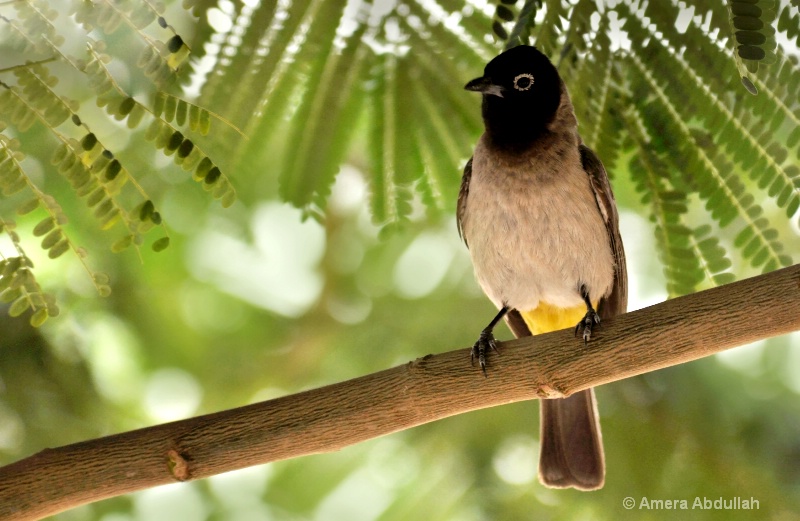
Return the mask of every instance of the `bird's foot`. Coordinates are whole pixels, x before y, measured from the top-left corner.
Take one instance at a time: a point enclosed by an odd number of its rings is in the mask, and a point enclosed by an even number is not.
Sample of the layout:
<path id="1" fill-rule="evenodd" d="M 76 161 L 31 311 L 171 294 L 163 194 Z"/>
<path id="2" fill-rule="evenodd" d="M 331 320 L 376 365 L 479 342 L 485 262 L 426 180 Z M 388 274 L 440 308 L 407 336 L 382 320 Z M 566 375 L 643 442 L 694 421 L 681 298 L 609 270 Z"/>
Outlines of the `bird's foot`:
<path id="1" fill-rule="evenodd" d="M 487 377 L 486 364 L 486 356 L 489 350 L 499 353 L 497 347 L 497 343 L 490 329 L 484 329 L 480 334 L 479 338 L 472 347 L 471 354 L 471 362 L 473 366 L 476 358 L 485 377 Z"/>
<path id="2" fill-rule="evenodd" d="M 595 325 L 599 326 L 601 322 L 600 316 L 592 309 L 589 309 L 583 319 L 575 326 L 575 335 L 577 336 L 578 332 L 583 328 L 583 333 L 582 335 L 585 343 L 588 343 L 591 337 L 592 330 Z"/>

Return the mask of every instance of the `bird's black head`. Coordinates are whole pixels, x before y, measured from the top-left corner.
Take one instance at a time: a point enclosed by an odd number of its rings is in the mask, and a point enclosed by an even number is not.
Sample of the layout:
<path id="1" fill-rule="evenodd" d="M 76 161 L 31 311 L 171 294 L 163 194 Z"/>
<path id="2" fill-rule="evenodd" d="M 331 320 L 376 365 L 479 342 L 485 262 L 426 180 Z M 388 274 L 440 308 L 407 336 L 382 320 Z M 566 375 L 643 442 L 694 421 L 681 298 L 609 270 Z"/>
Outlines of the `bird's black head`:
<path id="1" fill-rule="evenodd" d="M 547 126 L 553 119 L 561 102 L 562 88 L 560 78 L 557 71 L 548 58 L 534 47 L 521 45 L 500 54 L 486 65 L 483 76 L 469 82 L 464 88 L 483 93 L 483 116 L 487 130 L 492 139 L 500 144 L 516 145 L 530 143 L 545 131 Z"/>

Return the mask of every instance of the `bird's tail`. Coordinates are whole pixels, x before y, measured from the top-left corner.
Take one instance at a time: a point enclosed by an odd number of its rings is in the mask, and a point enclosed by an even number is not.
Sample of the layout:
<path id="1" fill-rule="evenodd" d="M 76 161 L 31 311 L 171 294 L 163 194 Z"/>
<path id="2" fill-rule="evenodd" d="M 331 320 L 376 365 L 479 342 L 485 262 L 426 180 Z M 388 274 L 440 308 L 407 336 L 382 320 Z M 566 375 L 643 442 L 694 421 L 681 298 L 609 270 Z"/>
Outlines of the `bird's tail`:
<path id="1" fill-rule="evenodd" d="M 595 399 L 594 390 L 590 388 L 563 399 L 540 399 L 540 422 L 541 426 L 540 443 L 539 478 L 544 485 L 555 488 L 573 487 L 582 490 L 593 490 L 601 488 L 604 484 L 605 468 L 601 433 Z"/>
<path id="2" fill-rule="evenodd" d="M 605 474 L 604 456 L 599 418 L 593 389 L 587 389 L 562 399 L 540 399 L 540 443 L 539 480 L 546 486 L 554 488 L 565 488 L 572 487 L 582 490 L 595 490 L 603 487 Z M 539 310 L 522 314 L 516 310 L 509 311 L 505 320 L 516 337 L 531 335 L 532 328 L 536 334 L 572 326 L 578 322 L 585 312 L 585 306 L 576 311 L 579 316 L 573 318 L 567 310 L 561 310 L 557 320 L 551 320 L 554 316 L 552 310 Z"/>

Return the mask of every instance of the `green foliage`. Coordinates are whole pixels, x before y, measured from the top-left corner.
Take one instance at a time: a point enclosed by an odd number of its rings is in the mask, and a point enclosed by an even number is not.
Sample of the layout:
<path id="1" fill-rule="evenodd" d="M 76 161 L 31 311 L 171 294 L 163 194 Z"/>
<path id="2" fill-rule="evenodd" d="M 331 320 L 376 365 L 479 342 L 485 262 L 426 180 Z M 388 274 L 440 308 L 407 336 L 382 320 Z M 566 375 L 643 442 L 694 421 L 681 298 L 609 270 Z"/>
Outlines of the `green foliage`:
<path id="1" fill-rule="evenodd" d="M 509 7 L 516 3 L 516 0 L 502 0 L 496 6 L 494 21 L 492 27 L 496 37 L 506 41 L 506 49 L 513 47 L 520 43 L 531 44 L 530 39 L 531 32 L 535 26 L 535 19 L 537 12 L 542 6 L 542 1 L 526 1 L 518 16 L 514 16 L 514 11 Z M 513 29 L 510 34 L 505 31 L 501 24 L 511 21 L 515 21 Z"/>
<path id="2" fill-rule="evenodd" d="M 21 57 L 0 97 L 1 118 L 23 135 L 43 125 L 56 142 L 51 162 L 94 213 L 102 228 L 125 227 L 110 245 L 114 252 L 142 244 L 146 233 L 164 224 L 153 194 L 140 182 L 144 173 L 132 170 L 128 150 L 113 145 L 77 101 L 59 88 L 64 66 L 91 89 L 91 96 L 111 120 L 124 122 L 132 135 L 143 138 L 228 207 L 235 199 L 234 182 L 225 173 L 234 170 L 243 182 L 264 176 L 278 180 L 280 196 L 317 220 L 324 219 L 330 189 L 342 162 L 357 163 L 369 176 L 373 220 L 388 229 L 408 220 L 421 203 L 429 215 L 453 209 L 460 168 L 481 128 L 476 100 L 458 89 L 503 47 L 535 43 L 556 61 L 571 92 L 585 142 L 596 150 L 617 184 L 630 175 L 653 224 L 670 294 L 677 295 L 730 280 L 739 260 L 765 271 L 792 263 L 782 230 L 776 207 L 792 219 L 800 206 L 800 107 L 793 93 L 800 91 L 798 57 L 777 44 L 779 34 L 797 42 L 798 3 L 728 1 L 726 6 L 694 2 L 620 3 L 601 9 L 592 0 L 498 1 L 486 12 L 452 0 L 426 4 L 400 2 L 383 7 L 364 2 L 352 11 L 342 2 L 231 2 L 222 13 L 215 2 L 185 1 L 182 5 L 201 21 L 193 37 L 179 36 L 165 18 L 165 6 L 149 2 L 70 2 L 70 12 L 83 31 L 102 35 L 99 42 L 86 37 L 84 57 L 65 53 L 56 10 L 45 0 L 12 3 L 17 16 L 5 18 L 10 44 Z M 9 166 L 2 185 L 10 195 L 33 183 Z M 201 74 L 199 98 L 190 101 L 181 90 L 194 73 Z M 138 80 L 121 82 L 112 71 L 115 63 L 125 63 Z M 199 61 L 187 59 L 190 52 L 212 64 L 209 72 L 197 72 Z M 169 242 L 163 230 L 153 247 L 160 250 Z M 222 14 L 228 21 L 218 26 L 203 23 Z M 212 118 L 224 124 L 209 135 Z M 141 90 L 149 92 L 152 102 L 142 102 Z"/>
<path id="3" fill-rule="evenodd" d="M 10 210 L 22 214 L 41 206 L 49 215 L 33 227 L 34 236 L 44 235 L 41 246 L 53 260 L 70 250 L 79 258 L 100 295 L 110 294 L 107 276 L 94 272 L 87 263 L 85 250 L 75 246 L 65 227 L 69 219 L 49 191 L 52 183 L 29 174 L 24 159 L 29 156 L 52 165 L 46 176 L 59 174 L 67 180 L 75 196 L 82 198 L 102 230 L 111 230 L 121 224 L 126 230 L 109 245 L 112 252 L 119 252 L 131 246 L 139 248 L 148 232 L 160 226 L 162 237 L 153 243 L 154 251 L 162 251 L 169 244 L 165 226 L 152 198 L 139 182 L 149 174 L 151 168 L 130 169 L 131 151 L 104 143 L 117 140 L 107 121 L 123 121 L 130 132 L 137 131 L 144 120 L 151 120 L 145 137 L 184 170 L 195 170 L 195 179 L 226 207 L 235 201 L 235 192 L 229 179 L 214 162 L 199 176 L 197 168 L 212 161 L 192 137 L 184 136 L 172 123 L 205 137 L 209 132 L 214 114 L 169 92 L 178 89 L 179 74 L 189 55 L 189 48 L 163 17 L 165 6 L 160 2 L 144 2 L 136 0 L 90 2 L 74 0 L 67 3 L 68 10 L 44 0 L 5 2 L 2 8 L 15 11 L 15 16 L 2 16 L 5 53 L 17 64 L 3 71 L 5 77 L 0 80 L 0 152 L 3 158 L 0 174 L 3 198 L 11 198 L 26 190 L 33 199 L 13 198 L 0 207 L 0 219 Z M 139 80 L 152 94 L 153 108 L 137 99 L 117 81 L 109 68 L 121 63 L 140 75 Z M 36 300 L 22 299 L 11 305 L 15 313 L 31 308 L 38 324 L 44 322 Z M 71 92 L 92 100 L 105 111 L 106 119 L 71 96 Z M 73 29 L 83 30 L 81 45 L 64 37 Z M 118 38 L 126 38 L 128 48 L 106 51 Z M 130 47 L 140 49 L 137 60 L 130 60 Z M 24 277 L 32 277 L 32 264 L 25 266 Z M 94 41 L 89 35 L 99 32 L 105 41 Z M 82 48 L 84 53 L 76 55 L 66 49 Z M 16 233 L 13 243 L 21 249 Z M 41 138 L 42 128 L 50 139 Z M 157 20 L 159 29 L 151 28 Z"/>
<path id="4" fill-rule="evenodd" d="M 195 104 L 164 92 L 157 92 L 155 95 L 153 113 L 154 117 L 162 117 L 167 122 L 175 121 L 180 127 L 184 126 L 188 117 L 189 125 L 190 129 L 204 135 L 209 133 L 211 126 L 211 116 L 220 119 L 218 115 L 212 114 L 207 110 Z M 132 97 L 125 100 L 132 100 Z"/>
<path id="5" fill-rule="evenodd" d="M 21 247 L 19 235 L 15 231 L 16 223 L 0 219 L 0 234 L 6 235 L 11 241 L 16 251 L 16 256 L 0 258 L 0 303 L 8 304 L 8 314 L 12 317 L 17 317 L 29 312 L 29 321 L 32 326 L 39 327 L 49 318 L 59 315 L 59 309 L 52 295 L 44 292 L 35 278 L 33 271 L 33 263 Z M 54 232 L 60 231 L 51 220 L 48 225 L 36 227 L 40 235 L 48 230 L 52 230 L 47 237 L 54 236 L 49 246 L 51 257 L 55 250 L 57 257 L 71 245 Z"/>
<path id="6" fill-rule="evenodd" d="M 754 73 L 758 70 L 759 64 L 774 64 L 777 60 L 775 53 L 777 45 L 775 38 L 775 23 L 777 2 L 770 0 L 745 1 L 741 0 L 729 0 L 728 5 L 731 26 L 734 32 L 737 65 L 742 75 L 742 84 L 753 94 L 757 94 L 758 90 L 748 76 L 747 72 Z"/>

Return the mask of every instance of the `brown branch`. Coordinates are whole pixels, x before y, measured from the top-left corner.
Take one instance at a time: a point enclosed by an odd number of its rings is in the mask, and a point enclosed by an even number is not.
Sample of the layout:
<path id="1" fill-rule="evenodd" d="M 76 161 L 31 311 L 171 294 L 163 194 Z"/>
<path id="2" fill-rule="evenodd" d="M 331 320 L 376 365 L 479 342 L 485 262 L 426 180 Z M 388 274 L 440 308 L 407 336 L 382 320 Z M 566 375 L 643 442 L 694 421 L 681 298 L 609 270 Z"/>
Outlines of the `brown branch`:
<path id="1" fill-rule="evenodd" d="M 240 468 L 299 456 L 332 451 L 369 439 L 472 410 L 543 396 L 556 396 L 693 360 L 753 341 L 800 330 L 800 264 L 779 271 L 669 301 L 606 321 L 586 348 L 568 330 L 501 343 L 501 355 L 492 355 L 488 379 L 470 365 L 466 349 L 422 357 L 413 362 L 352 380 L 248 406 L 43 451 L 0 469 L 0 520 L 28 520 L 50 515 L 79 505 L 167 483 L 203 478 Z"/>

